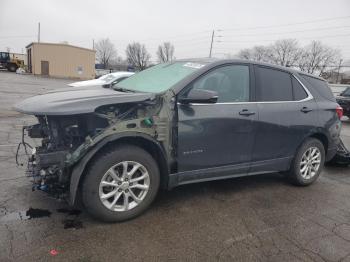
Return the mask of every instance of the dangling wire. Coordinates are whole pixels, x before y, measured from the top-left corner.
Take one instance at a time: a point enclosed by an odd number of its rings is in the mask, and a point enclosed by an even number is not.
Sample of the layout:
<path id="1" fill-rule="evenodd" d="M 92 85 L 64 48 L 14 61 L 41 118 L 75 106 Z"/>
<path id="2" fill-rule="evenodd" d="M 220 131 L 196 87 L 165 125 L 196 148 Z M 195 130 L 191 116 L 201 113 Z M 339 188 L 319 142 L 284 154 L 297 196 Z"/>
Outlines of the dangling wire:
<path id="1" fill-rule="evenodd" d="M 25 133 L 25 129 L 27 128 L 23 127 L 22 130 L 22 138 L 20 143 L 18 144 L 16 152 L 16 165 L 19 166 L 23 166 L 23 163 L 19 163 L 18 160 L 19 152 L 22 145 L 24 147 L 24 151 L 27 157 L 29 157 L 28 149 L 27 148 L 33 149 L 33 147 L 24 140 Z"/>

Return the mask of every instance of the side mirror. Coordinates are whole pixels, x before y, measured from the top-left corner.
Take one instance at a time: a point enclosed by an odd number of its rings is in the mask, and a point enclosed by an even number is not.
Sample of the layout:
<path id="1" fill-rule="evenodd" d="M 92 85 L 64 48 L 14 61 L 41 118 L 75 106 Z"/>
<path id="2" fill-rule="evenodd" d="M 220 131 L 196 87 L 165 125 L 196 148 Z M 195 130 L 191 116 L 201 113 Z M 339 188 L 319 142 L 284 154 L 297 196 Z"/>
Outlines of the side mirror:
<path id="1" fill-rule="evenodd" d="M 193 89 L 186 95 L 188 96 L 182 96 L 178 98 L 178 101 L 183 104 L 196 103 L 216 103 L 218 99 L 218 95 L 217 92 L 208 90 Z"/>

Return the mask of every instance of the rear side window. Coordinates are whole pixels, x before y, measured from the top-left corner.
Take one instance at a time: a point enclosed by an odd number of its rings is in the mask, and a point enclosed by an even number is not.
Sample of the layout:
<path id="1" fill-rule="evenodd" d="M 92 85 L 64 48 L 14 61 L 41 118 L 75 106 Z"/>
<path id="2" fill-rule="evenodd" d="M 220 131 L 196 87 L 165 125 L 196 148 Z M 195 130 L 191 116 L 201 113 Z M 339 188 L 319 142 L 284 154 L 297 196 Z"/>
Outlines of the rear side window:
<path id="1" fill-rule="evenodd" d="M 294 98 L 295 101 L 299 101 L 304 99 L 308 97 L 308 95 L 303 87 L 295 77 L 292 77 L 293 90 Z"/>
<path id="2" fill-rule="evenodd" d="M 258 101 L 293 101 L 293 93 L 292 82 L 290 74 L 285 72 L 269 68 L 262 67 L 256 66 L 256 72 L 258 85 L 257 95 L 258 93 Z"/>
<path id="3" fill-rule="evenodd" d="M 308 76 L 304 75 L 301 76 L 319 93 L 322 97 L 332 101 L 336 101 L 334 96 L 331 90 L 326 82 L 322 80 Z"/>

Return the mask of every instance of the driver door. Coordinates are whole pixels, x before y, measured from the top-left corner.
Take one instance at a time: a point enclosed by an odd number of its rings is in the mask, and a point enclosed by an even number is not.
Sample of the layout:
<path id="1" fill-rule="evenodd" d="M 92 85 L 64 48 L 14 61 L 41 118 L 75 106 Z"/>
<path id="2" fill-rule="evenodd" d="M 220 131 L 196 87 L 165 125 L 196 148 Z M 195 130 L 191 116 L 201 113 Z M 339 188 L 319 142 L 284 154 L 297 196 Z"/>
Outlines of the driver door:
<path id="1" fill-rule="evenodd" d="M 238 173 L 247 173 L 251 159 L 254 142 L 256 127 L 256 120 L 258 116 L 256 103 L 250 103 L 252 95 L 251 86 L 250 65 L 232 64 L 216 68 L 203 75 L 190 84 L 179 96 L 185 96 L 191 89 L 201 89 L 214 91 L 218 93 L 218 101 L 214 104 L 178 104 L 178 171 L 182 172 L 227 166 L 226 170 L 231 174 Z"/>

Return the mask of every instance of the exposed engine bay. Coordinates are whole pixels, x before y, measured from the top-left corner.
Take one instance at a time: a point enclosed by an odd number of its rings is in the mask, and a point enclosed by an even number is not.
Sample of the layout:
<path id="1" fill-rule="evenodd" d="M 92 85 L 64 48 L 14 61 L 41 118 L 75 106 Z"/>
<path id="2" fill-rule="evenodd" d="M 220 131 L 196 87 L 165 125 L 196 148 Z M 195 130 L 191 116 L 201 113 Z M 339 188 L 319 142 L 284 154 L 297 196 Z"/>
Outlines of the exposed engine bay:
<path id="1" fill-rule="evenodd" d="M 27 174 L 32 177 L 34 183 L 33 188 L 49 192 L 57 196 L 57 197 L 66 191 L 69 184 L 69 180 L 67 167 L 65 163 L 67 155 L 71 154 L 76 148 L 84 142 L 86 138 L 95 136 L 108 126 L 108 121 L 94 114 L 83 114 L 85 115 L 63 116 L 36 116 L 39 123 L 34 125 L 25 127 L 24 132 L 26 131 L 29 137 L 35 139 L 41 139 L 41 146 L 34 148 L 32 154 L 29 158 Z"/>
<path id="2" fill-rule="evenodd" d="M 74 166 L 93 146 L 112 134 L 133 131 L 140 132 L 148 135 L 160 142 L 169 156 L 172 154 L 171 139 L 170 140 L 172 130 L 169 123 L 172 119 L 173 115 L 173 111 L 169 106 L 169 102 L 164 103 L 163 99 L 168 99 L 167 95 L 134 103 L 124 103 L 113 105 L 103 105 L 95 109 L 95 112 L 81 114 L 67 115 L 36 115 L 38 122 L 37 124 L 24 127 L 22 139 L 17 151 L 17 156 L 22 149 L 28 156 L 27 175 L 33 178 L 33 190 L 42 190 L 57 198 L 65 199 L 69 198 L 69 190 L 72 170 Z M 33 139 L 40 139 L 40 146 L 34 148 L 24 139 L 25 135 Z M 31 155 L 29 149 L 33 149 Z"/>

